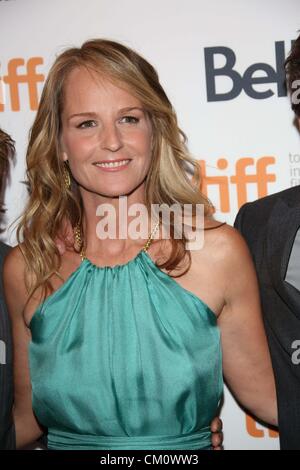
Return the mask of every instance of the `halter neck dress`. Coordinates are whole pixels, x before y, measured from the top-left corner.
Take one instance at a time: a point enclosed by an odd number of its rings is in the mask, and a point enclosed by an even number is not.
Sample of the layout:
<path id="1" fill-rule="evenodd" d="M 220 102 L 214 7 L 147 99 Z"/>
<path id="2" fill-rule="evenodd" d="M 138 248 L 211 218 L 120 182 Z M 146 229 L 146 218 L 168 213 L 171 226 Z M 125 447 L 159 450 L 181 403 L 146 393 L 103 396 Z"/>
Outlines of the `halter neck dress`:
<path id="1" fill-rule="evenodd" d="M 168 274 L 160 270 L 145 248 L 126 264 L 99 267 L 85 257 L 69 278 L 36 309 L 29 325 L 32 337 L 29 346 L 29 358 L 33 409 L 38 421 L 48 429 L 48 448 L 68 450 L 151 449 L 209 449 L 211 445 L 210 423 L 216 415 L 223 389 L 220 333 L 215 314 L 199 297 L 184 288 Z"/>

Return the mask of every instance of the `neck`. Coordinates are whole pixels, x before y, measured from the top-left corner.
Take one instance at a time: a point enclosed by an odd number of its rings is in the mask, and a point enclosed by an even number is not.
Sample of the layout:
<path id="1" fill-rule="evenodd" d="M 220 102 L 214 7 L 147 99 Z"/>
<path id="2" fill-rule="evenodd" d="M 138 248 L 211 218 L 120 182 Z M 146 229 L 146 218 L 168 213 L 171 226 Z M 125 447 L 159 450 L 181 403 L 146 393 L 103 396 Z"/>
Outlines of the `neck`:
<path id="1" fill-rule="evenodd" d="M 117 257 L 125 252 L 130 252 L 136 250 L 136 247 L 142 248 L 147 241 L 151 230 L 151 221 L 144 200 L 144 186 L 127 196 L 109 198 L 97 195 L 80 188 L 83 202 L 83 217 L 82 238 L 85 254 L 95 256 L 104 253 L 109 257 Z"/>

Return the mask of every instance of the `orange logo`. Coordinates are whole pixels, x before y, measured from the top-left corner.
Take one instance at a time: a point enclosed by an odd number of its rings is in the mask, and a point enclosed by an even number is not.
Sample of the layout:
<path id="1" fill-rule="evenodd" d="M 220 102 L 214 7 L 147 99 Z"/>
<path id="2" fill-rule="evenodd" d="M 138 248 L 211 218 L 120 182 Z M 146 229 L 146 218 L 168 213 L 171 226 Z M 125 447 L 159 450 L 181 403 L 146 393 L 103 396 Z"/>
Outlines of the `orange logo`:
<path id="1" fill-rule="evenodd" d="M 261 429 L 258 428 L 257 425 L 258 424 L 250 415 L 246 414 L 246 428 L 249 435 L 256 438 L 261 438 L 265 437 L 265 433 L 267 432 L 269 437 L 272 438 L 276 438 L 280 435 L 279 434 L 278 432 L 274 430 L 269 428 Z"/>
<path id="2" fill-rule="evenodd" d="M 257 197 L 260 198 L 268 195 L 268 183 L 276 182 L 276 175 L 267 171 L 269 166 L 275 164 L 275 157 L 271 156 L 264 156 L 256 160 L 250 157 L 246 157 L 236 160 L 235 165 L 235 173 L 230 176 L 226 175 L 212 176 L 207 176 L 207 163 L 203 160 L 199 160 L 200 173 L 202 178 L 201 187 L 202 192 L 208 196 L 208 188 L 211 186 L 217 186 L 219 195 L 219 207 L 221 212 L 230 212 L 230 185 L 234 185 L 236 189 L 236 197 L 239 209 L 247 200 L 247 186 L 254 183 L 257 188 Z M 227 169 L 229 161 L 223 157 L 217 160 L 217 170 L 223 171 Z M 247 173 L 245 169 L 253 167 L 255 172 Z"/>
<path id="3" fill-rule="evenodd" d="M 31 110 L 35 111 L 38 107 L 38 88 L 37 84 L 40 82 L 44 82 L 45 76 L 36 72 L 36 67 L 43 64 L 43 57 L 30 57 L 26 64 L 24 59 L 18 58 L 11 59 L 8 63 L 7 70 L 7 75 L 0 77 L 0 112 L 3 112 L 5 107 L 4 105 L 5 99 L 4 84 L 8 86 L 10 101 L 10 109 L 13 111 L 20 111 L 20 97 L 19 84 L 27 84 L 28 88 L 29 106 Z M 25 66 L 25 73 L 19 73 L 19 68 Z"/>

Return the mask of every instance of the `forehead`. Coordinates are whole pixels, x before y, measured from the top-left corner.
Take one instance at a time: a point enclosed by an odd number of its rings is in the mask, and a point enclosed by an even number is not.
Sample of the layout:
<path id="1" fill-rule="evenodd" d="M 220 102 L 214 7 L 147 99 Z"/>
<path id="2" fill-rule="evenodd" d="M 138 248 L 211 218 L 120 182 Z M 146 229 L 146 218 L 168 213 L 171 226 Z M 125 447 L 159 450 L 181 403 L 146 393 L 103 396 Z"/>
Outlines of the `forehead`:
<path id="1" fill-rule="evenodd" d="M 65 80 L 63 88 L 63 108 L 69 110 L 79 106 L 98 106 L 102 104 L 106 106 L 109 104 L 113 106 L 119 105 L 124 107 L 129 106 L 141 106 L 142 104 L 140 100 L 133 95 L 126 83 L 114 83 L 107 75 L 82 67 L 78 67 L 71 70 L 71 71 Z"/>

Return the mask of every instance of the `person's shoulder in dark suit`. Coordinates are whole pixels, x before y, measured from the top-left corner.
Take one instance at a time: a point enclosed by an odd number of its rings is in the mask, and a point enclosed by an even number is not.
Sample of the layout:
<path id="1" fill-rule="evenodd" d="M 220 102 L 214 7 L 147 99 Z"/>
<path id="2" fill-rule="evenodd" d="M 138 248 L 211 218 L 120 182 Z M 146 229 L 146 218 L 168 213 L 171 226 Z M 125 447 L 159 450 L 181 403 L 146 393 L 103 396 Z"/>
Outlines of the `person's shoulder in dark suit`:
<path id="1" fill-rule="evenodd" d="M 0 242 L 0 267 L 2 267 L 4 259 L 6 255 L 9 251 L 11 248 L 10 246 L 1 241 Z"/>
<path id="2" fill-rule="evenodd" d="M 295 335 L 300 326 L 299 315 L 295 309 L 296 302 L 291 300 L 290 294 L 281 279 L 281 263 L 285 262 L 284 253 L 290 253 L 290 250 L 282 250 L 286 245 L 292 243 L 292 237 L 299 224 L 300 192 L 300 186 L 296 186 L 246 204 L 239 209 L 234 225 L 240 232 L 248 244 L 256 269 L 259 283 L 262 305 L 263 318 L 268 340 L 276 382 L 279 419 L 280 440 L 281 450 L 300 450 L 299 434 L 300 430 L 299 407 L 300 394 L 299 381 L 300 377 L 298 366 L 293 366 L 289 351 Z"/>
<path id="3" fill-rule="evenodd" d="M 10 321 L 5 303 L 4 297 L 2 277 L 3 260 L 10 249 L 12 248 L 0 241 L 0 326 L 0 338 L 2 351 L 0 365 L 0 450 L 14 450 L 16 445 L 15 438 L 15 432 L 12 413 L 13 399 L 13 385 L 12 350 L 12 342 Z"/>
<path id="4" fill-rule="evenodd" d="M 287 205 L 292 206 L 299 202 L 300 205 L 300 186 L 298 185 L 264 197 L 251 202 L 245 203 L 239 210 L 234 223 L 234 226 L 240 231 L 247 241 L 253 242 L 258 239 L 258 234 L 267 229 L 268 220 L 276 203 L 280 200 L 284 201 Z"/>

